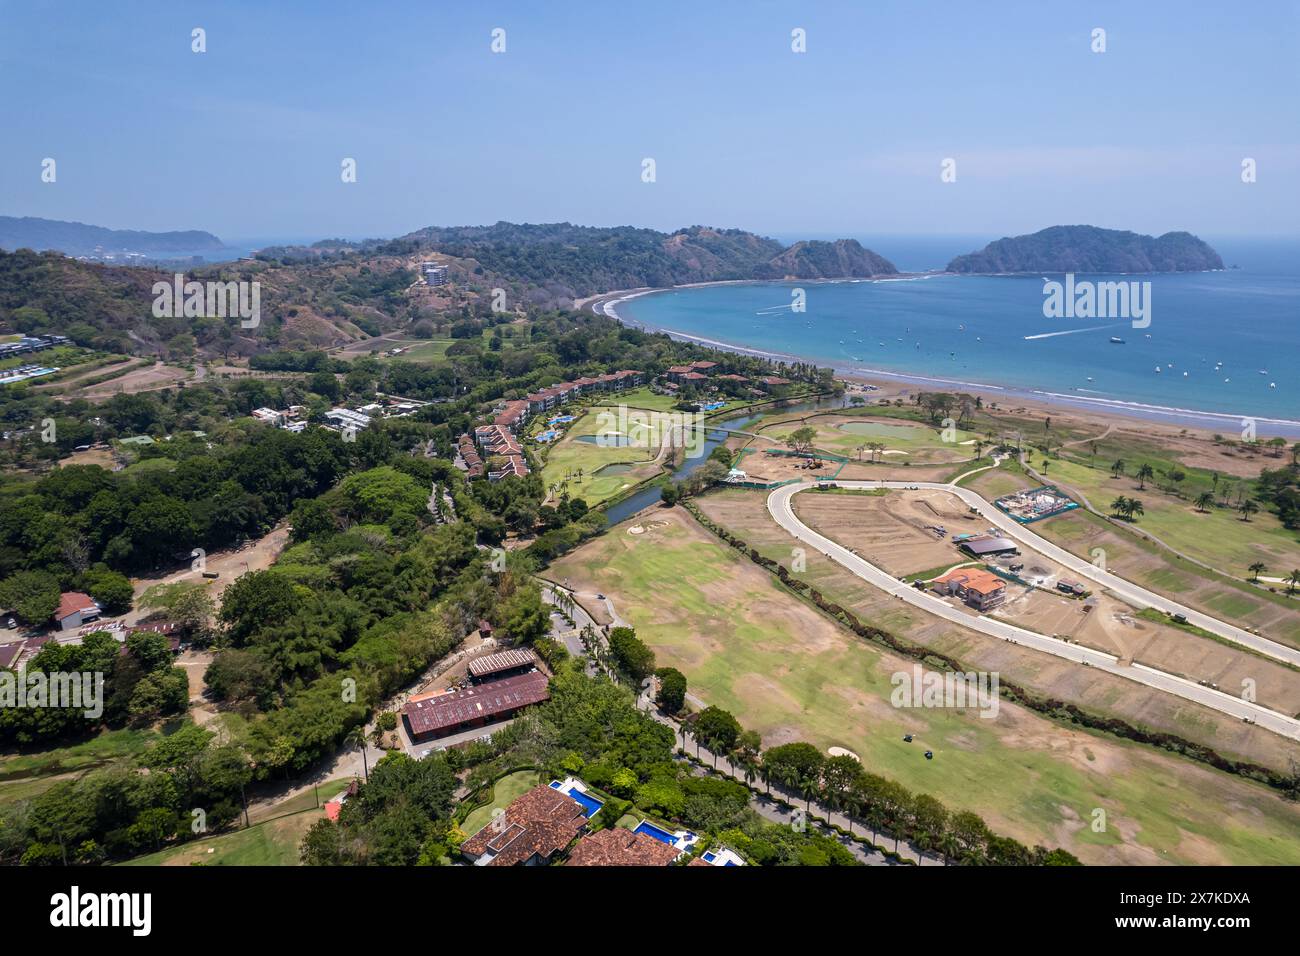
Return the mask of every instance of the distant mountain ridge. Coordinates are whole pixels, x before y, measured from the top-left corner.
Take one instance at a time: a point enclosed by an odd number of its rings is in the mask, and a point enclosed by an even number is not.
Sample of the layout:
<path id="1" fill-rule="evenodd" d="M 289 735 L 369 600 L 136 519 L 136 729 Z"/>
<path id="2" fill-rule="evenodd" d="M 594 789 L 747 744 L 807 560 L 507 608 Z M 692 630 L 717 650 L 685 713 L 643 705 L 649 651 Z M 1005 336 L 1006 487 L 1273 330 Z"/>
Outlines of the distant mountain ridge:
<path id="1" fill-rule="evenodd" d="M 0 216 L 0 249 L 11 251 L 23 248 L 39 251 L 54 250 L 70 256 L 92 256 L 137 254 L 148 255 L 189 253 L 195 254 L 226 248 L 220 238 L 208 232 L 199 230 L 156 232 L 136 230 L 118 230 L 76 222 L 53 220 L 35 217 L 18 217 Z"/>
<path id="2" fill-rule="evenodd" d="M 463 259 L 472 259 L 491 272 L 539 285 L 562 285 L 579 297 L 620 289 L 648 286 L 661 287 L 718 280 L 863 278 L 898 274 L 894 264 L 852 240 L 801 242 L 790 246 L 743 230 L 693 226 L 670 233 L 635 227 L 584 227 L 568 223 L 522 224 L 499 222 L 492 226 L 428 227 L 375 248 L 390 253 L 433 251 Z"/>
<path id="3" fill-rule="evenodd" d="M 1187 232 L 1170 232 L 1158 237 L 1085 225 L 1049 227 L 1033 234 L 1001 239 L 989 244 L 982 250 L 953 258 L 946 271 L 960 273 L 1155 273 L 1200 271 L 1222 269 L 1224 265 L 1218 253 L 1202 240 Z"/>

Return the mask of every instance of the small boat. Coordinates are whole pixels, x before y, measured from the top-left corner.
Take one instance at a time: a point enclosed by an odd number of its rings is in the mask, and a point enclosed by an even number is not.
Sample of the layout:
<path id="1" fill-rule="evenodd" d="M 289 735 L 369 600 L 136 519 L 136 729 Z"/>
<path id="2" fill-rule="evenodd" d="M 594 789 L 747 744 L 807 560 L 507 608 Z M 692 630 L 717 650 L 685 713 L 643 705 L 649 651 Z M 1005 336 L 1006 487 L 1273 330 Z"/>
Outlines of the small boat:
<path id="1" fill-rule="evenodd" d="M 1115 336 L 1111 336 L 1109 340 L 1111 344 L 1125 344 L 1125 339 Z"/>
<path id="2" fill-rule="evenodd" d="M 1270 383 L 1268 388 L 1275 389 L 1276 387 L 1276 383 Z"/>
<path id="3" fill-rule="evenodd" d="M 1160 373 L 1162 370 L 1160 366 L 1156 366 L 1155 369 L 1155 373 Z"/>

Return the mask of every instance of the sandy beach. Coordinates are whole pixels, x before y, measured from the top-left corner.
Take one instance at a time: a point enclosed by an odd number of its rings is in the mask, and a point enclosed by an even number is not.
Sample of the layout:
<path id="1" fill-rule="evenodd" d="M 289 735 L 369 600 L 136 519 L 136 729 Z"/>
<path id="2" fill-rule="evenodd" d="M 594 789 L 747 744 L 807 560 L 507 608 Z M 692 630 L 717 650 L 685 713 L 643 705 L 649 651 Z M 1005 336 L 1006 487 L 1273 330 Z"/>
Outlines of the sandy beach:
<path id="1" fill-rule="evenodd" d="M 1149 428 L 1158 426 L 1161 433 L 1176 436 L 1186 432 L 1207 440 L 1216 434 L 1231 438 L 1240 435 L 1251 420 L 1260 441 L 1273 437 L 1300 439 L 1300 421 L 1178 408 L 1006 386 L 995 383 L 913 375 L 859 366 L 831 365 L 838 377 L 853 383 L 874 387 L 873 397 L 905 398 L 920 390 L 944 390 L 979 395 L 986 405 L 995 403 L 1004 410 L 1024 409 L 1029 413 L 1098 424 L 1101 430 L 1110 425 Z M 805 356 L 753 348 L 739 344 L 715 340 L 667 328 L 652 327 L 619 314 L 619 304 L 657 292 L 730 285 L 757 284 L 752 280 L 728 280 L 659 288 L 641 288 L 605 293 L 575 301 L 574 307 L 613 318 L 624 324 L 724 351 L 779 361 L 813 361 Z M 891 281 L 923 278 L 931 273 L 876 278 L 809 280 L 822 283 Z"/>

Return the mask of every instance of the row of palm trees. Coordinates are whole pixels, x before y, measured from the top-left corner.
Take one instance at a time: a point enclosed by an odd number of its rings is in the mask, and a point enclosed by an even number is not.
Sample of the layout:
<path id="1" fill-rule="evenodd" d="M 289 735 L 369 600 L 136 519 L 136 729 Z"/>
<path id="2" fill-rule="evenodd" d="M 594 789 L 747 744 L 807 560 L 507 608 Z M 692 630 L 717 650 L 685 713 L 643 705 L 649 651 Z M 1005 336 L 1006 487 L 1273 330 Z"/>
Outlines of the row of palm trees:
<path id="1" fill-rule="evenodd" d="M 1294 569 L 1287 578 L 1283 579 L 1288 585 L 1287 594 L 1290 595 L 1300 588 L 1300 569 Z M 1257 561 L 1249 566 L 1249 570 L 1252 576 L 1250 580 L 1254 583 L 1258 583 L 1260 574 L 1268 568 L 1263 562 Z"/>
<path id="2" fill-rule="evenodd" d="M 1014 840 L 993 834 L 978 815 L 969 811 L 951 812 L 938 800 L 926 794 L 914 794 L 898 783 L 868 772 L 854 755 L 825 756 L 810 743 L 791 743 L 763 750 L 757 732 L 743 730 L 730 714 L 709 707 L 692 722 L 681 723 L 683 737 L 695 737 L 697 759 L 702 745 L 713 753 L 715 769 L 720 755 L 728 761 L 750 787 L 760 779 L 769 795 L 774 784 L 785 791 L 800 794 L 805 800 L 805 813 L 811 813 L 811 800 L 846 816 L 851 834 L 856 820 L 869 827 L 873 844 L 882 832 L 893 836 L 897 853 L 904 834 L 921 853 L 932 852 L 941 855 L 945 864 L 952 862 L 976 864 L 1028 864 L 1048 862 L 1078 862 L 1067 853 L 1035 847 L 1033 851 Z M 704 715 L 710 711 L 719 711 L 711 721 Z"/>

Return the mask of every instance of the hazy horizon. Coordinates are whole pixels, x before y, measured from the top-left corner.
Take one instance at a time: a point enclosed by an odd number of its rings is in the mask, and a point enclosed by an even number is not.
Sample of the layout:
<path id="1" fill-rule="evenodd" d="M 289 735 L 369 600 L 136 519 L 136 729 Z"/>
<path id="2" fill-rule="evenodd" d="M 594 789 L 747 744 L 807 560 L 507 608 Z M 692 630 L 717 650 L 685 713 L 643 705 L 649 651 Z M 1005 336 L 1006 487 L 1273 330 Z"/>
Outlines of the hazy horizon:
<path id="1" fill-rule="evenodd" d="M 202 229 L 231 242 L 245 237 L 388 238 L 430 225 L 565 221 L 596 226 L 637 225 L 669 231 L 696 223 L 783 235 L 1006 236 L 1076 222 L 1153 234 L 1184 230 L 1203 236 L 1295 236 L 1300 205 L 1300 124 L 1294 107 L 1300 4 L 1280 1 L 1253 6 L 1250 16 L 1165 2 L 1070 9 L 1012 2 L 993 10 L 940 3 L 822 4 L 804 10 L 781 3 L 657 4 L 628 29 L 623 11 L 587 2 L 537 9 L 518 3 L 486 4 L 473 10 L 391 5 L 366 9 L 327 1 L 305 12 L 234 1 L 219 8 L 147 0 L 128 18 L 109 6 L 67 12 L 54 4 L 7 5 L 0 41 L 0 74 L 21 94 L 5 104 L 9 148 L 0 154 L 0 213 L 154 231 Z M 341 163 L 355 158 L 356 182 L 342 182 Z M 806 53 L 791 50 L 794 29 L 806 30 Z M 192 52 L 194 28 L 205 30 L 206 53 Z M 46 158 L 57 161 L 57 181 L 41 181 Z M 1257 182 L 1242 182 L 1241 163 L 1256 162 Z M 945 159 L 955 160 L 956 182 L 940 181 Z M 1105 29 L 1105 53 L 1092 52 L 1096 28 Z M 655 182 L 641 181 L 646 158 L 655 160 Z M 504 29 L 505 52 L 491 52 L 496 28 Z"/>

